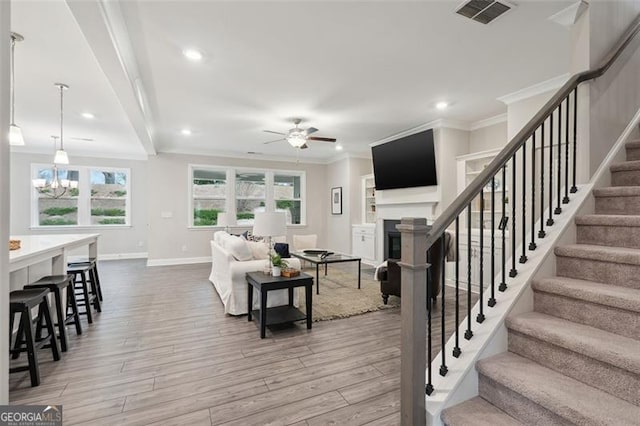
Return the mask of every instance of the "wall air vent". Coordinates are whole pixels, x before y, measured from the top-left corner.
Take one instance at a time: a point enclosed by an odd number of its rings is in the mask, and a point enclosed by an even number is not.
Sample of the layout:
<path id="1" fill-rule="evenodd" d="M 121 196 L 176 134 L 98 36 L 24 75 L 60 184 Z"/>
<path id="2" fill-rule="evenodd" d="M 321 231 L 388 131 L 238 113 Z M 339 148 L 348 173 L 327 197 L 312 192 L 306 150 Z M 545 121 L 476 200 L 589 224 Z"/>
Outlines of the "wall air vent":
<path id="1" fill-rule="evenodd" d="M 483 0 L 471 0 L 464 3 L 455 11 L 459 14 L 468 18 L 484 24 L 488 24 L 506 12 L 513 8 L 513 5 L 503 1 Z"/>

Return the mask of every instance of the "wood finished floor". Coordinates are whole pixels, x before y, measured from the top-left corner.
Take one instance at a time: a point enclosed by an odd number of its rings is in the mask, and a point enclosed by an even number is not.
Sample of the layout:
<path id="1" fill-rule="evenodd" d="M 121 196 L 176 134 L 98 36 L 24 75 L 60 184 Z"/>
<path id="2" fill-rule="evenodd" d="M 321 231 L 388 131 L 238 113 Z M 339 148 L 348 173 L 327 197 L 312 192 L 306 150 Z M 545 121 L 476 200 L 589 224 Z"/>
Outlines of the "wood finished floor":
<path id="1" fill-rule="evenodd" d="M 31 389 L 27 372 L 10 375 L 10 400 L 12 404 L 63 404 L 65 424 L 118 425 L 158 424 L 167 425 L 325 425 L 399 425 L 400 309 L 390 309 L 339 320 L 315 322 L 311 331 L 300 325 L 288 329 L 268 331 L 266 339 L 261 340 L 255 323 L 248 323 L 246 317 L 225 316 L 219 297 L 207 279 L 210 268 L 209 264 L 146 268 L 144 261 L 112 261 L 99 264 L 105 300 L 102 313 L 96 316 L 91 326 L 83 318 L 84 334 L 78 337 L 69 326 L 70 348 L 60 362 L 53 362 L 48 350 L 40 350 L 41 386 Z M 433 355 L 438 354 L 440 346 L 439 306 L 433 324 Z M 453 330 L 453 306 L 447 294 L 447 330 Z"/>

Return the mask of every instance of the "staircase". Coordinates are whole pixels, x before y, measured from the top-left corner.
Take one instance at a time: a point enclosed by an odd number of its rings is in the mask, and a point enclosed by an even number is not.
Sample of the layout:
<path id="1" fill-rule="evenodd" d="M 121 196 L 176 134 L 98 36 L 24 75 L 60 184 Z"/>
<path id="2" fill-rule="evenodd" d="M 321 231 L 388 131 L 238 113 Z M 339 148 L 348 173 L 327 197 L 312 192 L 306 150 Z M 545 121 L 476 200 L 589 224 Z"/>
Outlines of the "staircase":
<path id="1" fill-rule="evenodd" d="M 441 418 L 446 425 L 500 426 L 528 424 L 543 425 L 640 425 L 640 141 L 626 144 L 627 161 L 610 167 L 612 187 L 594 190 L 595 214 L 577 217 L 577 244 L 555 247 L 557 276 L 534 281 L 534 312 L 507 318 L 508 352 L 480 360 L 476 365 L 479 376 L 479 396 L 443 411 Z"/>

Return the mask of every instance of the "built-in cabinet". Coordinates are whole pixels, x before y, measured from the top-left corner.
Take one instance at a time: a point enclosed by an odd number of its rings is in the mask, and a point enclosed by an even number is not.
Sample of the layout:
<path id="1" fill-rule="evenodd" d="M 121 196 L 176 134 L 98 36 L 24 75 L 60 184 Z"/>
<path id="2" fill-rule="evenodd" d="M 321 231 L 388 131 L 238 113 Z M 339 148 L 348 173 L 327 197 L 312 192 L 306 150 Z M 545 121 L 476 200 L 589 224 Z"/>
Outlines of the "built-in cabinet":
<path id="1" fill-rule="evenodd" d="M 375 239 L 376 229 L 374 224 L 364 224 L 362 225 L 353 225 L 352 230 L 352 249 L 353 255 L 362 258 L 363 262 L 374 265 L 376 264 L 376 259 L 375 246 L 376 248 Z"/>
<path id="2" fill-rule="evenodd" d="M 501 172 L 494 180 L 486 185 L 482 197 L 478 196 L 471 204 L 471 230 L 468 229 L 467 210 L 460 216 L 459 253 L 459 284 L 464 287 L 468 285 L 469 264 L 471 268 L 471 286 L 474 292 L 480 289 L 481 275 L 481 258 L 482 260 L 482 281 L 485 289 L 489 288 L 491 284 L 492 263 L 491 250 L 492 227 L 495 227 L 494 234 L 494 271 L 497 276 L 495 280 L 496 287 L 500 282 L 502 247 L 502 232 L 499 228 L 501 223 L 508 226 L 505 232 L 505 246 L 508 251 L 509 243 L 508 223 L 510 207 L 509 200 L 509 189 L 507 183 L 503 182 Z M 457 157 L 457 185 L 459 194 L 484 170 L 500 151 L 498 150 L 470 154 Z M 447 274 L 447 280 L 449 284 L 455 284 L 455 263 L 449 263 Z M 481 249 L 480 242 L 481 231 L 483 238 L 483 244 Z M 469 235 L 471 235 L 471 244 L 469 245 Z M 505 175 L 509 176 L 508 168 Z"/>
<path id="3" fill-rule="evenodd" d="M 362 185 L 362 224 L 375 224 L 376 220 L 376 210 L 375 187 L 374 174 L 366 175 L 361 177 Z"/>

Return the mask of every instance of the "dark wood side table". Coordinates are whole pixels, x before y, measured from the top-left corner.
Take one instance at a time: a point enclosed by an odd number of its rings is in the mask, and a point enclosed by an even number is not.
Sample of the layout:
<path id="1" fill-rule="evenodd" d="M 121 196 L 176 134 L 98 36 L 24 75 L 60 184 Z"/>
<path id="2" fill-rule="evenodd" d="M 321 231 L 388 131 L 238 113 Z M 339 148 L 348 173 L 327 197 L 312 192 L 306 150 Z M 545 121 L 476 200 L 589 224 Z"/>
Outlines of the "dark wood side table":
<path id="1" fill-rule="evenodd" d="M 300 273 L 300 275 L 292 278 L 280 277 L 275 277 L 259 272 L 251 272 L 246 274 L 248 285 L 248 321 L 252 322 L 252 314 L 258 317 L 260 325 L 260 334 L 261 338 L 265 338 L 266 330 L 266 326 L 291 322 L 302 320 L 306 318 L 307 329 L 312 329 L 312 299 L 313 277 L 305 273 Z M 267 296 L 269 291 L 277 290 L 288 289 L 288 305 L 269 308 L 267 308 Z M 300 310 L 293 306 L 293 292 L 295 287 L 305 287 L 306 305 L 306 315 Z M 257 289 L 260 295 L 260 308 L 256 311 L 252 311 L 253 305 L 253 288 Z"/>

